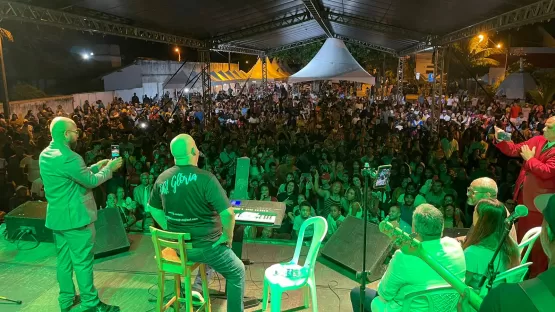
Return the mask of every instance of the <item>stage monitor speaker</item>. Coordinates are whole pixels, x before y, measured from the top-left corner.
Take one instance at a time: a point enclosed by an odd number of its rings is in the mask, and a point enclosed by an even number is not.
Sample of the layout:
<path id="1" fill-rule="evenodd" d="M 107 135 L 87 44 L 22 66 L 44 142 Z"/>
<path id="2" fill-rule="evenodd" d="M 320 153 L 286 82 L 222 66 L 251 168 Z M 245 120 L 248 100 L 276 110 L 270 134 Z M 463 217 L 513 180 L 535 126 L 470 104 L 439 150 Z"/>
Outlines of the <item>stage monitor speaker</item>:
<path id="1" fill-rule="evenodd" d="M 236 168 L 236 172 L 235 185 L 231 199 L 241 200 L 245 200 L 249 199 L 248 196 L 249 177 L 250 163 L 250 158 L 246 157 L 237 158 Z"/>
<path id="2" fill-rule="evenodd" d="M 32 201 L 28 201 L 19 206 L 7 214 L 5 217 L 6 226 L 8 238 L 13 240 L 18 239 L 28 241 L 35 241 L 35 239 L 40 242 L 54 242 L 52 230 L 45 227 L 46 212 L 47 206 L 47 202 Z M 23 235 L 22 231 L 29 230 L 34 235 Z"/>
<path id="3" fill-rule="evenodd" d="M 363 255 L 362 250 L 364 227 L 364 220 L 348 216 L 339 227 L 336 233 L 333 234 L 322 249 L 321 254 L 318 258 L 319 262 L 329 267 L 335 271 L 353 280 L 358 282 L 357 273 L 362 271 L 362 263 Z M 387 236 L 380 232 L 377 225 L 369 223 L 367 229 L 367 239 L 366 246 L 367 250 L 366 261 L 366 269 L 369 274 L 368 280 L 373 281 L 381 278 L 387 267 L 385 261 L 392 249 L 392 245 L 391 241 Z"/>
<path id="4" fill-rule="evenodd" d="M 122 219 L 118 209 L 107 208 L 98 211 L 98 217 L 95 223 L 96 235 L 96 240 L 94 248 L 94 255 L 95 259 L 109 256 L 127 251 L 130 249 L 130 242 L 126 233 Z"/>

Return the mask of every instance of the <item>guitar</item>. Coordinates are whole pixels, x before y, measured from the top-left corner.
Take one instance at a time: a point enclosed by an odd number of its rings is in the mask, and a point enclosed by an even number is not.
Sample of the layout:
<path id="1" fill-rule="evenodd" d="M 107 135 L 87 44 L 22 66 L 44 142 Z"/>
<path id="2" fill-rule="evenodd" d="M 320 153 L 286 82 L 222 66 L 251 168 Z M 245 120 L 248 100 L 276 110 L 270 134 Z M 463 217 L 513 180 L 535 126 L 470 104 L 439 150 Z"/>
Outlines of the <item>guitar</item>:
<path id="1" fill-rule="evenodd" d="M 452 273 L 440 264 L 429 254 L 421 247 L 421 242 L 411 236 L 407 233 L 392 224 L 389 221 L 385 220 L 379 223 L 379 231 L 391 238 L 393 242 L 403 253 L 419 257 L 435 271 L 457 291 L 460 293 L 463 302 L 462 309 L 465 305 L 464 302 L 467 301 L 475 310 L 479 310 L 483 299 L 461 280 L 453 275 Z"/>

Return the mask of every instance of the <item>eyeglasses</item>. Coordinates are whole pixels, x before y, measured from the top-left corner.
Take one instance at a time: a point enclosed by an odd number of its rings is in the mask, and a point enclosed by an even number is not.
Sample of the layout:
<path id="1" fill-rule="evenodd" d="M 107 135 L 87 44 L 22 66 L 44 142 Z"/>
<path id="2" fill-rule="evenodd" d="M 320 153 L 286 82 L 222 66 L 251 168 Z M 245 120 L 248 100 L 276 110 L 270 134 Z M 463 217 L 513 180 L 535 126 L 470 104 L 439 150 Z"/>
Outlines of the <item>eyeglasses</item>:
<path id="1" fill-rule="evenodd" d="M 489 191 L 476 191 L 474 190 L 470 187 L 468 187 L 467 190 L 467 195 L 472 195 L 478 193 L 489 193 Z"/>
<path id="2" fill-rule="evenodd" d="M 69 132 L 73 132 L 77 134 L 81 133 L 80 132 L 80 130 L 78 129 L 76 130 L 66 130 Z"/>

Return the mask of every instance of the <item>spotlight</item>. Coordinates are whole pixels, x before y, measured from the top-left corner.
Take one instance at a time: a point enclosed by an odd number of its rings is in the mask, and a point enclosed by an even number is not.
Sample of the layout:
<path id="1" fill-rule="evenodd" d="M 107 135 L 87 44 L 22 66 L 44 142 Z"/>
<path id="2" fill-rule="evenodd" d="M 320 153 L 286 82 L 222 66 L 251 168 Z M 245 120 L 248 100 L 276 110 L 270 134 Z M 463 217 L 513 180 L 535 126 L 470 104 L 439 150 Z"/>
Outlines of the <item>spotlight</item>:
<path id="1" fill-rule="evenodd" d="M 90 56 L 94 56 L 94 53 L 92 52 L 91 51 Z"/>
<path id="2" fill-rule="evenodd" d="M 90 57 L 90 55 L 88 54 L 82 54 L 82 58 L 85 60 L 88 60 Z"/>
<path id="3" fill-rule="evenodd" d="M 147 123 L 146 122 L 142 122 L 139 124 L 140 128 L 146 129 L 145 128 L 147 127 Z"/>

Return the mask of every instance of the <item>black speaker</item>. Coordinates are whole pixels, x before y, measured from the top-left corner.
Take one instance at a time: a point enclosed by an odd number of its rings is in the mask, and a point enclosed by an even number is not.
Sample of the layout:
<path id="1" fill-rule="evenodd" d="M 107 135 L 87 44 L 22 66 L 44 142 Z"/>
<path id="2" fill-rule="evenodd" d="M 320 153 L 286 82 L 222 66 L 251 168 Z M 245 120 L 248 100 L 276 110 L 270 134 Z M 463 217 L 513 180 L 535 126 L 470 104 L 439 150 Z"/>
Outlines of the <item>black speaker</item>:
<path id="1" fill-rule="evenodd" d="M 6 227 L 9 239 L 17 239 L 29 241 L 34 241 L 35 239 L 40 242 L 54 242 L 52 230 L 45 227 L 45 223 L 47 206 L 47 202 L 32 201 L 28 201 L 13 210 L 5 216 Z M 34 235 L 23 235 L 22 231 L 29 230 Z"/>
<path id="2" fill-rule="evenodd" d="M 95 223 L 96 235 L 96 240 L 94 248 L 94 254 L 96 259 L 124 252 L 130 250 L 130 242 L 126 233 L 122 219 L 118 209 L 107 208 L 98 211 L 98 217 Z"/>
<path id="3" fill-rule="evenodd" d="M 322 263 L 337 272 L 353 280 L 358 282 L 357 273 L 362 271 L 362 250 L 364 227 L 364 220 L 353 217 L 349 215 L 343 222 L 336 232 L 331 237 L 322 249 L 318 262 Z M 391 241 L 387 236 L 380 232 L 378 226 L 374 224 L 368 223 L 367 230 L 367 239 L 366 270 L 370 273 L 368 280 L 373 281 L 380 279 L 383 275 L 387 267 L 385 261 L 392 249 L 392 245 Z"/>

